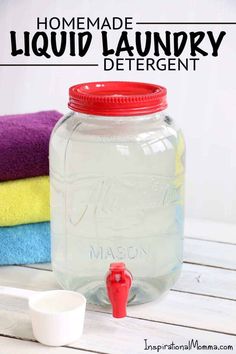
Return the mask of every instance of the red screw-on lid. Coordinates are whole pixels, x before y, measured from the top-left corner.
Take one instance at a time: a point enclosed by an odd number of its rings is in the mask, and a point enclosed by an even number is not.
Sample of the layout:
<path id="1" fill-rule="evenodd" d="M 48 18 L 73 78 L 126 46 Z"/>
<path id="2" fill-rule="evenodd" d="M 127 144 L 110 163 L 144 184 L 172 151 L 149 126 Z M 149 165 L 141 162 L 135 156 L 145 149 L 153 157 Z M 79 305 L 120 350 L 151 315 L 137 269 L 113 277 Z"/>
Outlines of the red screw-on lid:
<path id="1" fill-rule="evenodd" d="M 167 106 L 167 89 L 161 86 L 147 83 L 136 82 L 108 81 L 104 82 L 93 82 L 80 84 L 70 87 L 69 92 L 69 108 L 74 111 L 87 114 L 107 116 L 124 116 L 145 115 L 164 110 Z"/>

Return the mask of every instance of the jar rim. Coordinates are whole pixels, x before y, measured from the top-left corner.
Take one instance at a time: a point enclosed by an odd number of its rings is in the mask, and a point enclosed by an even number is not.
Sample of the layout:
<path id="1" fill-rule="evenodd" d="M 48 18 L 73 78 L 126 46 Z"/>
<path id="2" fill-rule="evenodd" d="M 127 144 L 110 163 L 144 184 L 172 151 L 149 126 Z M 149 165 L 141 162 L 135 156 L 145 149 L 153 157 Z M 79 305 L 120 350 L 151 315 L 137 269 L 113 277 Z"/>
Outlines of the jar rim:
<path id="1" fill-rule="evenodd" d="M 129 116 L 146 115 L 152 113 L 163 111 L 167 106 L 167 91 L 165 87 L 150 83 L 123 81 L 103 81 L 101 82 L 91 82 L 83 83 L 70 87 L 69 92 L 69 100 L 68 107 L 74 111 L 88 114 L 104 116 Z"/>

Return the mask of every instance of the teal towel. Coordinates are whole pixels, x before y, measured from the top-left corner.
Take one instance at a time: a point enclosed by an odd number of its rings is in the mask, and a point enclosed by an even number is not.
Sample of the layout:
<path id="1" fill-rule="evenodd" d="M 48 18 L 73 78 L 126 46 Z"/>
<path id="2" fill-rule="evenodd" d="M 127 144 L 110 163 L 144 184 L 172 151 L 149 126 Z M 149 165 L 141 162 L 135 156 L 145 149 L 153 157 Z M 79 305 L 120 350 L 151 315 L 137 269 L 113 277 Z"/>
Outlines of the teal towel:
<path id="1" fill-rule="evenodd" d="M 21 225 L 10 227 L 0 227 L 0 265 L 15 265 L 20 264 L 35 263 L 50 262 L 51 255 L 50 234 L 50 222 L 44 222 L 42 223 L 38 223 Z"/>

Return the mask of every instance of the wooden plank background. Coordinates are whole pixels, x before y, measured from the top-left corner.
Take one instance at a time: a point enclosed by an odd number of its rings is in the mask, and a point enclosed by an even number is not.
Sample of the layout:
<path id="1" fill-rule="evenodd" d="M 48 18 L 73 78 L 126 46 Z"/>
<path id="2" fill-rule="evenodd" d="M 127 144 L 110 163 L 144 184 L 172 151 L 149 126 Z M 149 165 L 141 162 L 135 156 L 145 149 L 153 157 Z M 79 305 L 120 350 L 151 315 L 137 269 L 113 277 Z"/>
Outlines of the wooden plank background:
<path id="1" fill-rule="evenodd" d="M 147 338 L 150 344 L 167 344 L 173 341 L 177 344 L 187 344 L 188 340 L 198 339 L 199 344 L 233 345 L 236 353 L 236 241 L 227 224 L 225 231 L 229 234 L 225 236 L 223 224 L 218 228 L 214 222 L 214 228 L 222 232 L 222 238 L 216 231 L 216 240 L 213 239 L 212 223 L 208 226 L 203 222 L 207 235 L 196 222 L 189 223 L 196 228 L 190 233 L 190 227 L 185 242 L 185 248 L 183 270 L 180 278 L 174 287 L 162 301 L 128 307 L 128 318 L 116 320 L 110 314 L 110 309 L 89 305 L 86 314 L 84 334 L 80 340 L 69 347 L 61 348 L 56 352 L 68 354 L 72 352 L 95 353 L 133 354 L 144 353 L 144 338 Z M 28 313 L 27 303 L 23 300 L 0 295 L 0 354 L 14 353 L 17 347 L 17 353 L 30 353 L 34 350 L 38 353 L 47 353 L 47 349 L 34 341 Z M 23 287 L 35 290 L 46 290 L 59 288 L 54 278 L 49 264 L 43 265 L 0 267 L 0 286 L 6 286 Z M 9 351 L 1 353 L 1 345 Z M 54 349 L 50 348 L 52 354 Z M 219 351 L 222 353 L 230 351 Z"/>

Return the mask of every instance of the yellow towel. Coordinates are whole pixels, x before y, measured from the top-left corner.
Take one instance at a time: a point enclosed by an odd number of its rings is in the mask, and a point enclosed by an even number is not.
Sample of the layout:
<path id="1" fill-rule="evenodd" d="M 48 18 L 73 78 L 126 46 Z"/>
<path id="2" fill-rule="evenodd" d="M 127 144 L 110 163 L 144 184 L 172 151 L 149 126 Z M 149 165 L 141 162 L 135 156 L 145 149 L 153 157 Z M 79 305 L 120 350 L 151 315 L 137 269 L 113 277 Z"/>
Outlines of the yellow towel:
<path id="1" fill-rule="evenodd" d="M 183 207 L 184 199 L 184 178 L 185 158 L 185 144 L 183 136 L 181 132 L 180 132 L 178 136 L 177 147 L 175 165 L 175 186 L 178 190 L 179 188 L 180 198 L 180 205 L 182 205 Z"/>
<path id="2" fill-rule="evenodd" d="M 49 194 L 49 176 L 43 176 L 39 177 L 2 182 L 0 184 L 0 226 L 11 226 L 20 224 L 33 223 L 47 221 L 50 219 Z"/>
<path id="3" fill-rule="evenodd" d="M 184 162 L 185 154 L 185 144 L 183 136 L 181 132 L 180 132 L 178 136 L 177 146 L 175 164 L 175 175 L 176 177 L 175 182 L 176 188 L 177 188 L 183 184 L 184 174 L 185 160 Z"/>

